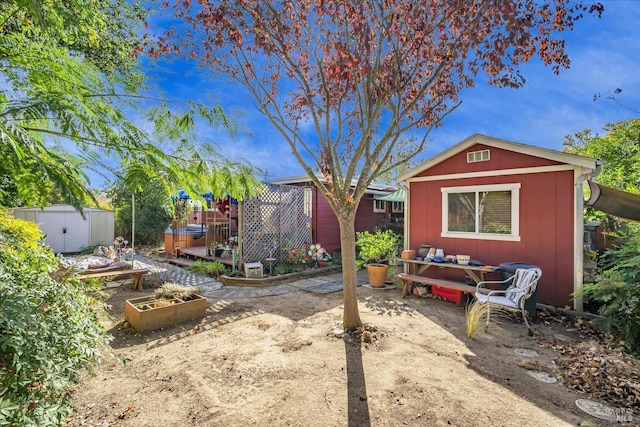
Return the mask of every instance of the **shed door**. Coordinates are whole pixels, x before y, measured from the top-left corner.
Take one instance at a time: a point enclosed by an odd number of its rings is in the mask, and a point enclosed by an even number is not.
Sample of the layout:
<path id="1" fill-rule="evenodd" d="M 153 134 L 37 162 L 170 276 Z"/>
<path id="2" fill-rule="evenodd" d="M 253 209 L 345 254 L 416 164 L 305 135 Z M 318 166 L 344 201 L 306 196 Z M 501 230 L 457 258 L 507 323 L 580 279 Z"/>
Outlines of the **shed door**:
<path id="1" fill-rule="evenodd" d="M 89 245 L 89 232 L 88 221 L 83 220 L 80 214 L 76 212 L 40 212 L 38 220 L 39 226 L 42 232 L 46 235 L 45 242 L 57 253 L 77 252 Z"/>

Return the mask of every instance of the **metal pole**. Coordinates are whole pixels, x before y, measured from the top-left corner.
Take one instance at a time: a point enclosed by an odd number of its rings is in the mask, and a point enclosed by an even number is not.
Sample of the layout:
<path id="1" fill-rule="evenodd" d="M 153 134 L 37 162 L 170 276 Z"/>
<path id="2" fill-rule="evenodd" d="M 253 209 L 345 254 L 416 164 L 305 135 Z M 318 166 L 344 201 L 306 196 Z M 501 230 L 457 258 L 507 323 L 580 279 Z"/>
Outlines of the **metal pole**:
<path id="1" fill-rule="evenodd" d="M 132 192 L 132 234 L 131 239 L 132 261 L 132 269 L 134 269 L 135 258 L 135 192 Z"/>

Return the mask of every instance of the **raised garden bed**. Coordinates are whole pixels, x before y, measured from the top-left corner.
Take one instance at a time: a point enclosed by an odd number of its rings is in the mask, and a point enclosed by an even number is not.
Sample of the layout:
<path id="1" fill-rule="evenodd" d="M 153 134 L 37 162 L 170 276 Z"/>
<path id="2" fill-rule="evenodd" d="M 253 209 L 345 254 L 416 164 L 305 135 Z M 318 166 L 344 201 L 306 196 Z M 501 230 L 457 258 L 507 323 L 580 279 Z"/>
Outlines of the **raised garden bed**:
<path id="1" fill-rule="evenodd" d="M 167 299 L 150 296 L 130 299 L 125 301 L 125 319 L 132 327 L 138 331 L 156 330 L 161 328 L 170 326 L 190 320 L 198 319 L 205 316 L 207 301 L 205 297 L 195 294 L 188 300 L 184 300 L 177 298 Z"/>

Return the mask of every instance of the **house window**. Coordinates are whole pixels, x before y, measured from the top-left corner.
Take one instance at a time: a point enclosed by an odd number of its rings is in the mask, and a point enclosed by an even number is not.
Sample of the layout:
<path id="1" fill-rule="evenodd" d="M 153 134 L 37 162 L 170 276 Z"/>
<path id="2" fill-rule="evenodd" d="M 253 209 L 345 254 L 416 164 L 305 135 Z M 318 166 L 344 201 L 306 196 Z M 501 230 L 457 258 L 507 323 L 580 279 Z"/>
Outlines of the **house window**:
<path id="1" fill-rule="evenodd" d="M 520 184 L 497 185 L 458 187 L 442 188 L 442 236 L 446 237 L 491 240 L 520 241 L 519 230 L 519 196 Z"/>
<path id="2" fill-rule="evenodd" d="M 392 202 L 392 213 L 400 213 L 404 212 L 404 202 Z"/>
<path id="3" fill-rule="evenodd" d="M 374 198 L 374 207 L 373 211 L 377 213 L 382 213 L 386 212 L 386 202 L 382 200 L 375 200 Z"/>
<path id="4" fill-rule="evenodd" d="M 486 161 L 490 160 L 490 150 L 486 150 L 476 151 L 467 153 L 467 163 L 472 163 L 477 162 Z"/>

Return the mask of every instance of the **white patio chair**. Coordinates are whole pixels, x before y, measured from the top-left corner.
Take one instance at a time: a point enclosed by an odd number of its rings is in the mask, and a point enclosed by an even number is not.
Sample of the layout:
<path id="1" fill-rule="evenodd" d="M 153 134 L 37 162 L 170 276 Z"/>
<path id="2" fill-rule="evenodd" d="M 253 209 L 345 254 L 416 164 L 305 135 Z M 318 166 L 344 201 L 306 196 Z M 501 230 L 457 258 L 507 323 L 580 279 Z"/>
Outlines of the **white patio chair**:
<path id="1" fill-rule="evenodd" d="M 527 319 L 524 306 L 526 301 L 535 291 L 539 280 L 542 274 L 541 270 L 536 267 L 531 269 L 517 269 L 514 275 L 507 279 L 502 281 L 482 281 L 477 283 L 475 297 L 478 303 L 483 304 L 487 304 L 487 330 L 489 324 L 491 307 L 493 306 L 512 311 L 521 311 L 528 330 L 529 335 L 533 335 Z M 502 285 L 503 290 L 494 290 L 486 288 L 486 284 Z M 503 288 L 511 283 L 506 289 Z"/>

